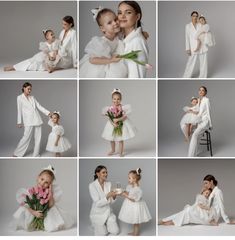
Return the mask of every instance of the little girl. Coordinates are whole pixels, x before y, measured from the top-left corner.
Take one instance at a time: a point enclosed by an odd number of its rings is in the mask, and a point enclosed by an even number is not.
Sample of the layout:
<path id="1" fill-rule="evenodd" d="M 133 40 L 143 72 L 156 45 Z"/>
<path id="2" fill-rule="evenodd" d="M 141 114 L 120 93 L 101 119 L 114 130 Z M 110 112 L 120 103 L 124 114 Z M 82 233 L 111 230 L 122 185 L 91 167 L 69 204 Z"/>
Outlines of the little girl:
<path id="1" fill-rule="evenodd" d="M 60 55 L 59 57 L 58 53 L 60 42 L 60 40 L 56 39 L 55 36 L 54 32 L 51 30 L 43 30 L 43 34 L 46 40 L 45 42 L 40 42 L 39 47 L 40 52 L 36 54 L 31 58 L 23 61 L 13 66 L 6 67 L 5 66 L 4 71 L 16 71 L 14 70 L 21 71 L 43 71 L 47 70 L 50 74 L 51 73 L 56 65 L 59 61 L 60 59 Z"/>
<path id="2" fill-rule="evenodd" d="M 105 8 L 100 7 L 97 9 L 93 9 L 92 11 L 94 19 L 97 23 L 104 36 L 100 37 L 96 36 L 92 38 L 85 48 L 85 54 L 80 61 L 79 66 L 80 70 L 79 72 L 81 78 L 122 78 L 127 77 L 127 70 L 126 66 L 121 58 L 118 58 L 118 54 L 124 53 L 124 46 L 121 40 L 119 40 L 118 35 L 120 31 L 119 23 L 116 14 L 112 10 Z"/>
<path id="3" fill-rule="evenodd" d="M 72 217 L 65 211 L 59 208 L 56 204 L 60 200 L 62 193 L 61 188 L 57 185 L 53 183 L 55 179 L 55 169 L 50 165 L 43 169 L 39 174 L 36 181 L 36 186 L 29 189 L 22 188 L 17 191 L 16 195 L 16 199 L 20 206 L 13 216 L 14 218 L 13 226 L 14 225 L 15 230 L 22 229 L 29 231 L 42 230 L 50 232 L 70 228 L 74 225 L 74 221 Z M 40 204 L 34 202 L 32 209 L 29 202 L 30 200 L 39 199 L 42 206 L 41 210 L 35 210 L 35 206 Z"/>
<path id="4" fill-rule="evenodd" d="M 138 236 L 140 232 L 140 224 L 144 222 L 149 222 L 147 221 L 151 220 L 151 216 L 145 201 L 143 200 L 142 199 L 143 193 L 140 187 L 139 186 L 139 182 L 141 178 L 141 169 L 139 168 L 135 170 L 131 170 L 128 175 L 128 182 L 129 184 L 124 192 L 121 195 L 126 198 L 125 199 L 122 205 L 121 209 L 119 213 L 119 219 L 124 222 L 126 223 L 133 224 L 133 232 L 129 233 L 128 235 Z"/>
<path id="5" fill-rule="evenodd" d="M 194 52 L 196 52 L 200 49 L 201 45 L 201 44 L 208 45 L 210 47 L 215 46 L 215 42 L 214 35 L 210 32 L 210 28 L 204 16 L 200 16 L 199 19 L 200 24 L 201 22 L 201 26 L 197 31 L 195 37 L 195 38 L 197 41 L 197 46 Z"/>
<path id="6" fill-rule="evenodd" d="M 71 149 L 71 145 L 68 139 L 63 136 L 64 134 L 64 130 L 63 126 L 59 124 L 60 117 L 60 113 L 55 111 L 50 118 L 48 122 L 48 125 L 52 127 L 52 130 L 48 137 L 48 140 L 46 148 L 47 151 L 55 153 L 55 157 L 61 157 L 61 153 L 67 151 L 70 147 Z"/>
<path id="7" fill-rule="evenodd" d="M 119 142 L 119 153 L 120 157 L 124 157 L 124 141 L 126 140 L 134 137 L 136 129 L 128 118 L 127 116 L 131 111 L 131 106 L 129 105 L 123 105 L 121 104 L 122 96 L 120 89 L 114 89 L 112 92 L 112 106 L 103 108 L 102 114 L 108 117 L 109 118 L 107 123 L 103 131 L 102 136 L 106 140 L 110 141 L 111 145 L 111 150 L 108 154 L 109 156 L 115 154 L 115 141 Z"/>
<path id="8" fill-rule="evenodd" d="M 187 129 L 185 139 L 186 137 L 186 141 L 188 141 L 190 136 L 192 132 L 193 126 L 197 125 L 200 121 L 200 119 L 197 114 L 199 113 L 199 99 L 195 97 L 192 97 L 191 100 L 191 106 L 186 106 L 183 108 L 184 112 L 186 112 L 181 120 L 180 125 L 186 125 Z"/>

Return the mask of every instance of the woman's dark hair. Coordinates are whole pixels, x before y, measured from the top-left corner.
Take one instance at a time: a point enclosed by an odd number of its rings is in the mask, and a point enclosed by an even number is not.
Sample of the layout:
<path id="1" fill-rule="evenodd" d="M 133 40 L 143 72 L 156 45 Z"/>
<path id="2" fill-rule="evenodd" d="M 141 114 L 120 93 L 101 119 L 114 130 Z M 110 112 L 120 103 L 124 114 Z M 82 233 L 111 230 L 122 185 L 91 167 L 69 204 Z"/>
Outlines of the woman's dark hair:
<path id="1" fill-rule="evenodd" d="M 103 15 L 110 12 L 110 13 L 114 13 L 112 14 L 116 15 L 115 12 L 110 9 L 106 8 L 105 8 L 101 10 L 100 10 L 97 15 L 96 20 L 98 25 L 101 26 L 101 22 L 100 24 L 101 20 L 100 22 L 102 15 Z"/>
<path id="2" fill-rule="evenodd" d="M 32 84 L 28 82 L 25 82 L 22 87 L 22 92 L 24 92 L 24 88 L 28 87 L 28 86 L 32 87 Z"/>
<path id="3" fill-rule="evenodd" d="M 204 181 L 213 181 L 213 183 L 216 187 L 218 183 L 218 182 L 213 175 L 206 175 L 203 180 Z"/>
<path id="4" fill-rule="evenodd" d="M 53 31 L 49 29 L 45 31 L 43 31 L 43 34 L 46 40 L 47 40 L 46 36 L 48 35 L 46 34 L 50 32 L 53 33 Z"/>
<path id="5" fill-rule="evenodd" d="M 40 176 L 45 173 L 49 175 L 52 179 L 52 182 L 55 178 L 55 176 L 53 172 L 49 170 L 44 170 L 40 172 L 39 176 Z"/>
<path id="6" fill-rule="evenodd" d="M 135 175 L 135 177 L 137 181 L 137 183 L 140 181 L 141 177 L 141 171 L 142 171 L 139 167 L 137 170 L 133 170 L 129 171 L 129 174 L 131 174 Z"/>
<path id="7" fill-rule="evenodd" d="M 136 14 L 140 14 L 140 18 L 137 23 L 137 28 L 140 27 L 141 27 L 141 25 L 142 11 L 139 5 L 136 1 L 121 1 L 118 6 L 118 7 L 123 3 L 124 3 L 130 6 L 135 10 Z"/>
<path id="8" fill-rule="evenodd" d="M 196 11 L 194 11 L 191 13 L 191 17 L 194 15 L 192 14 L 197 14 L 197 18 L 199 15 L 200 14 Z"/>
<path id="9" fill-rule="evenodd" d="M 107 171 L 107 168 L 105 166 L 101 165 L 100 165 L 96 167 L 94 177 L 94 181 L 98 178 L 97 173 L 99 173 L 102 169 L 106 169 Z"/>
<path id="10" fill-rule="evenodd" d="M 199 90 L 201 88 L 203 88 L 206 94 L 207 94 L 207 88 L 204 86 L 200 86 Z"/>
<path id="11" fill-rule="evenodd" d="M 69 24 L 72 24 L 71 27 L 74 27 L 74 20 L 72 16 L 66 16 L 63 18 L 63 22 L 64 21 Z"/>

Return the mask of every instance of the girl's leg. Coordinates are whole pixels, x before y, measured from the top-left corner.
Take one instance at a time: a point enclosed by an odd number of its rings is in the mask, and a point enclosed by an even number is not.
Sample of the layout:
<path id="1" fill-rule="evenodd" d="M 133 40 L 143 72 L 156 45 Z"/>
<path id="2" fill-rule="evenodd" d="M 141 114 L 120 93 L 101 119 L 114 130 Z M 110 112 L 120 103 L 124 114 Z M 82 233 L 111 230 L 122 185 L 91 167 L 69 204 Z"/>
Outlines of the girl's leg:
<path id="1" fill-rule="evenodd" d="M 6 66 L 5 68 L 4 66 L 4 71 L 15 71 L 15 68 L 12 66 Z"/>
<path id="2" fill-rule="evenodd" d="M 197 46 L 195 50 L 193 51 L 196 52 L 200 49 L 201 45 L 201 41 L 198 39 L 197 40 Z"/>
<path id="3" fill-rule="evenodd" d="M 167 225 L 165 226 L 170 225 L 174 225 L 174 222 L 172 220 L 166 221 L 162 221 L 162 219 L 159 223 L 159 225 Z"/>
<path id="4" fill-rule="evenodd" d="M 112 141 L 110 142 L 111 146 L 111 150 L 108 154 L 109 156 L 114 154 L 115 152 L 115 141 Z"/>
<path id="5" fill-rule="evenodd" d="M 136 236 L 139 236 L 140 230 L 140 224 L 134 224 L 134 229 L 133 233 L 135 233 L 132 235 Z"/>
<path id="6" fill-rule="evenodd" d="M 193 127 L 193 124 L 190 124 L 189 131 L 189 136 L 191 136 Z"/>
<path id="7" fill-rule="evenodd" d="M 57 152 L 55 153 L 55 157 L 61 157 L 61 153 Z"/>
<path id="8" fill-rule="evenodd" d="M 119 153 L 120 157 L 123 157 L 124 155 L 124 141 L 120 141 L 119 144 Z"/>
<path id="9" fill-rule="evenodd" d="M 189 130 L 190 126 L 189 125 L 191 124 L 186 124 L 186 130 L 185 141 L 188 142 L 189 140 Z"/>

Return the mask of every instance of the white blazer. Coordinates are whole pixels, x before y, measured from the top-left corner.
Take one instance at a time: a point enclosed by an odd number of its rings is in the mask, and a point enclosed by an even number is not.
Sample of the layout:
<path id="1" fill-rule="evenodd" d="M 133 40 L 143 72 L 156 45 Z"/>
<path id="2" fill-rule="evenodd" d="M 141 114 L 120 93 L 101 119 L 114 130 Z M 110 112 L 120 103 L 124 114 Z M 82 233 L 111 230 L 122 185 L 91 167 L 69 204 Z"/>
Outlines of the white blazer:
<path id="1" fill-rule="evenodd" d="M 192 54 L 200 54 L 204 53 L 208 51 L 208 47 L 204 44 L 203 43 L 199 51 L 195 52 L 194 51 L 197 47 L 197 41 L 196 37 L 197 33 L 200 29 L 202 24 L 198 23 L 194 26 L 192 22 L 190 22 L 190 23 L 186 25 L 185 30 L 185 40 L 186 50 L 191 50 Z"/>
<path id="2" fill-rule="evenodd" d="M 62 30 L 60 34 L 59 38 L 61 42 L 58 53 L 62 58 L 60 62 L 59 63 L 58 67 L 65 68 L 73 67 L 77 67 L 77 41 L 76 32 L 74 29 L 70 29 L 66 36 L 63 40 L 63 37 L 65 33 L 65 30 Z M 63 41 L 62 43 L 62 39 Z"/>
<path id="3" fill-rule="evenodd" d="M 90 217 L 92 224 L 104 225 L 108 218 L 112 213 L 112 209 L 110 205 L 112 203 L 116 200 L 111 199 L 110 197 L 108 201 L 106 197 L 106 196 L 111 190 L 111 182 L 104 182 L 104 191 L 98 181 L 98 179 L 95 180 L 95 181 L 89 184 L 89 189 L 90 195 L 93 201 L 92 207 L 90 213 Z"/>
<path id="4" fill-rule="evenodd" d="M 207 121 L 209 122 L 209 126 L 211 129 L 212 125 L 210 113 L 210 106 L 209 97 L 208 99 L 205 95 L 201 100 L 200 105 L 198 116 L 199 117 L 203 120 L 201 121 Z"/>
<path id="5" fill-rule="evenodd" d="M 209 197 L 210 206 L 214 208 L 215 210 L 216 216 L 216 220 L 218 221 L 220 217 L 221 215 L 223 219 L 226 223 L 227 223 L 231 222 L 230 221 L 228 217 L 225 212 L 224 204 L 223 199 L 223 194 L 221 190 L 216 186 L 213 190 Z"/>
<path id="6" fill-rule="evenodd" d="M 142 33 L 142 28 L 140 27 L 136 29 L 135 29 L 128 35 L 127 35 L 123 41 L 124 45 L 124 53 L 128 53 L 132 51 L 141 50 L 141 51 L 138 55 L 138 60 L 141 61 L 148 63 L 149 53 L 147 43 Z M 127 60 L 124 62 L 126 62 L 128 69 L 128 78 L 145 78 L 146 76 L 146 72 L 147 70 L 145 66 L 140 65 L 136 63 L 131 60 Z"/>
<path id="7" fill-rule="evenodd" d="M 17 124 L 24 124 L 24 126 L 40 126 L 43 122 L 40 115 L 38 111 L 39 110 L 43 113 L 48 116 L 48 115 L 50 112 L 40 105 L 36 99 L 32 96 L 29 96 L 28 98 L 23 94 L 22 94 L 17 97 L 17 109 L 18 113 L 17 118 Z"/>

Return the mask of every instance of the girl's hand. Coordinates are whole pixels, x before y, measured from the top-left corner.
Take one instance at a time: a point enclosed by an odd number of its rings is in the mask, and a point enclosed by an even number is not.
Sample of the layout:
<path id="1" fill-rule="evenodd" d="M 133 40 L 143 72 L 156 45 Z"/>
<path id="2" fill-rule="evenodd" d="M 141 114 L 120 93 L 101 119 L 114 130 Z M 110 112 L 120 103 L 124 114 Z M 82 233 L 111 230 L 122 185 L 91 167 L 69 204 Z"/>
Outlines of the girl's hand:
<path id="1" fill-rule="evenodd" d="M 121 59 L 122 58 L 118 57 L 118 55 L 115 55 L 111 57 L 110 61 L 111 63 L 115 62 L 119 62 Z"/>
<path id="2" fill-rule="evenodd" d="M 115 127 L 118 127 L 118 124 L 117 123 L 113 123 L 114 128 Z"/>
<path id="3" fill-rule="evenodd" d="M 128 197 L 128 194 L 125 190 L 121 195 L 124 197 Z"/>
<path id="4" fill-rule="evenodd" d="M 56 141 L 55 144 L 55 146 L 58 146 L 58 141 Z"/>
<path id="5" fill-rule="evenodd" d="M 119 121 L 119 119 L 118 118 L 114 118 L 113 121 L 116 125 Z"/>
<path id="6" fill-rule="evenodd" d="M 32 212 L 32 216 L 33 215 L 37 218 L 43 218 L 43 214 L 42 211 L 38 211 L 32 210 L 31 214 Z"/>
<path id="7" fill-rule="evenodd" d="M 53 193 L 52 184 L 50 184 L 49 189 L 49 195 L 48 196 L 50 200 L 53 196 Z"/>

